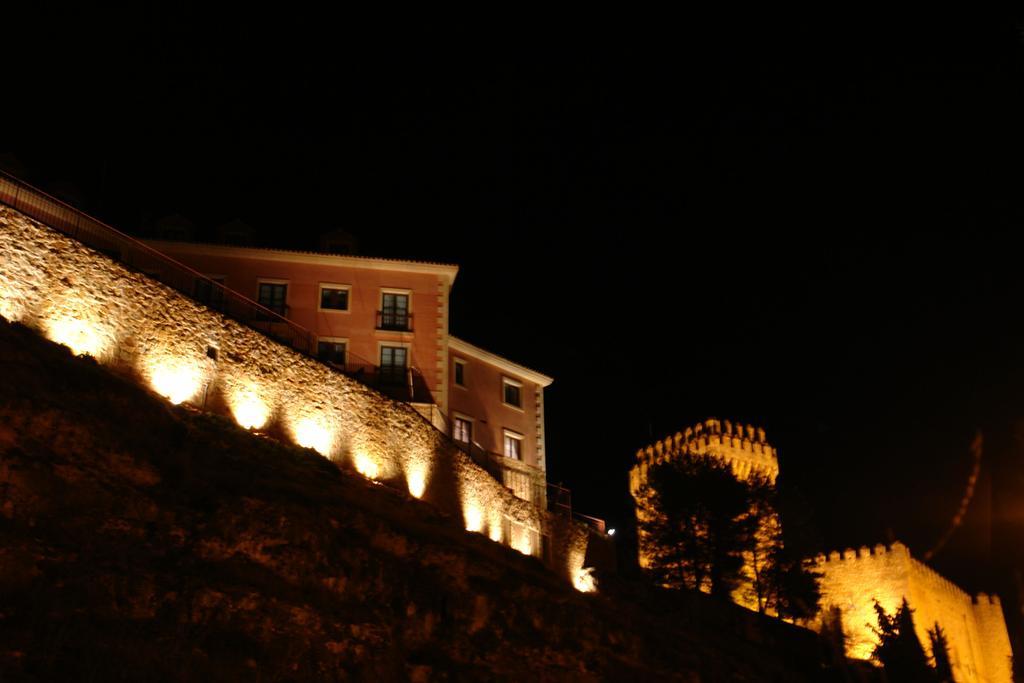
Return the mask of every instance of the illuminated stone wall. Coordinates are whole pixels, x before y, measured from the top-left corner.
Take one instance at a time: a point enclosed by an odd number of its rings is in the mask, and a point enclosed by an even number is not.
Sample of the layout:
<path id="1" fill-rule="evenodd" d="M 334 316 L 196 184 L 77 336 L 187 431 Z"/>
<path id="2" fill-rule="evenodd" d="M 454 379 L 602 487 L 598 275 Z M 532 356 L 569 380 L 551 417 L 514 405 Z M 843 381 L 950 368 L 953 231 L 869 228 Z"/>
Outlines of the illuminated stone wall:
<path id="1" fill-rule="evenodd" d="M 974 600 L 963 590 L 911 556 L 907 547 L 898 542 L 887 548 L 883 545 L 822 555 L 817 558 L 817 567 L 824 575 L 821 583 L 823 612 L 832 607 L 840 608 L 849 657 L 870 659 L 877 637 L 869 626 L 878 626 L 874 606 L 876 599 L 890 615 L 897 609 L 905 596 L 913 611 L 916 630 L 923 646 L 930 653 L 929 629 L 939 622 L 947 636 L 956 680 L 961 683 L 1003 683 L 1011 680 L 1010 658 L 1011 648 L 999 599 L 982 594 Z"/>
<path id="2" fill-rule="evenodd" d="M 541 555 L 542 535 L 550 538 L 550 564 L 576 584 L 582 574 L 587 532 L 564 519 L 548 515 L 505 489 L 406 404 L 387 399 L 369 388 L 242 325 L 6 207 L 0 206 L 0 315 L 38 330 L 50 338 L 138 380 L 175 403 L 188 403 L 207 410 L 232 415 L 240 425 L 309 447 L 378 481 L 403 489 L 463 518 L 466 527 L 530 554 Z"/>

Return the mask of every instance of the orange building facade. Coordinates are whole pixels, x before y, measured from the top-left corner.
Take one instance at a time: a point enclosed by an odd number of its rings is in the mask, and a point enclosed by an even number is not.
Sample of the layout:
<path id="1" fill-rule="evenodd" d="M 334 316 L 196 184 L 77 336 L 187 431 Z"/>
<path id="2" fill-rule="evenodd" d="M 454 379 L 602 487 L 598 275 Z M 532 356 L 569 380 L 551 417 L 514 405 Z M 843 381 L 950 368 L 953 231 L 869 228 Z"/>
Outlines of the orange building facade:
<path id="1" fill-rule="evenodd" d="M 552 383 L 552 378 L 506 359 L 455 337 L 448 336 L 450 421 L 453 438 L 465 448 L 474 459 L 522 498 L 545 507 L 547 498 L 544 420 L 544 389 Z"/>
<path id="2" fill-rule="evenodd" d="M 459 269 L 451 265 L 270 249 L 154 240 L 147 244 L 314 333 L 317 357 L 381 390 L 389 396 L 422 406 L 436 406 L 442 415 L 447 414 L 446 340 L 449 292 Z M 216 300 L 207 304 L 216 309 Z"/>
<path id="3" fill-rule="evenodd" d="M 449 435 L 516 495 L 542 506 L 546 504 L 543 390 L 553 379 L 448 334 L 449 296 L 459 268 L 454 265 L 337 254 L 147 239 L 147 244 L 313 333 L 315 354 L 324 362 L 398 400 L 407 401 L 438 428 Z M 203 302 L 217 309 L 217 300 Z"/>

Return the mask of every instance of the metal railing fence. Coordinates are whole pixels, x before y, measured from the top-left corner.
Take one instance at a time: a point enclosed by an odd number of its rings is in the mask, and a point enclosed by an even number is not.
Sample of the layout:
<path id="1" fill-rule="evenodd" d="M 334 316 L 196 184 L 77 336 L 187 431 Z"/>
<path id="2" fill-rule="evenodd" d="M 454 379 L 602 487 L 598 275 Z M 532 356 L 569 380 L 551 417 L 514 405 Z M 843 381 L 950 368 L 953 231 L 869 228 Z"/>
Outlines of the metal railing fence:
<path id="1" fill-rule="evenodd" d="M 544 470 L 505 456 L 484 450 L 478 444 L 455 441 L 475 463 L 489 473 L 492 477 L 519 497 L 553 513 L 572 516 L 571 490 L 561 485 L 547 482 Z"/>
<path id="2" fill-rule="evenodd" d="M 313 334 L 308 330 L 160 252 L 52 196 L 0 170 L 0 202 L 75 239 L 132 269 L 147 275 L 229 317 L 307 355 L 315 355 Z"/>

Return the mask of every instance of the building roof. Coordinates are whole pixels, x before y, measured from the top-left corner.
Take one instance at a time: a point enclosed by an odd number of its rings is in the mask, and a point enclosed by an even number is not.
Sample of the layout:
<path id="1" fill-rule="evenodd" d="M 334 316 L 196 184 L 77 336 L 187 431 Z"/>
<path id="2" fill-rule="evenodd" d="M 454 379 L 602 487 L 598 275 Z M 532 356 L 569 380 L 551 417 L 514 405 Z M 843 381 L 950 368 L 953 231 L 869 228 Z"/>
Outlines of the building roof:
<path id="1" fill-rule="evenodd" d="M 252 258 L 275 261 L 283 261 L 324 265 L 333 265 L 380 270 L 389 270 L 400 269 L 409 271 L 435 273 L 446 278 L 449 286 L 453 283 L 458 271 L 458 265 L 427 261 L 334 254 L 312 251 L 242 246 L 195 242 L 185 242 L 149 239 L 144 239 L 143 242 L 159 251 L 199 254 L 215 254 L 229 257 Z"/>
<path id="2" fill-rule="evenodd" d="M 545 387 L 553 383 L 553 378 L 537 371 L 509 360 L 491 352 L 471 344 L 449 334 L 449 348 L 489 363 L 509 373 Z"/>

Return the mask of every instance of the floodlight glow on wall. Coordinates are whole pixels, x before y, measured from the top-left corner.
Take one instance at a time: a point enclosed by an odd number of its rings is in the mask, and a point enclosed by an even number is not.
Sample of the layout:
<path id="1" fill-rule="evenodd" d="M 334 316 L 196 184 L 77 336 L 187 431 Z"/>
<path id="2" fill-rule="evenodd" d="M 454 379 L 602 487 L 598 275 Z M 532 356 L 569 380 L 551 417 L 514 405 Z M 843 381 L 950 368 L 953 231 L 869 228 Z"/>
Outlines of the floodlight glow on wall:
<path id="1" fill-rule="evenodd" d="M 596 581 L 592 573 L 593 567 L 585 567 L 576 571 L 573 576 L 573 585 L 575 589 L 581 592 L 594 592 L 597 590 Z"/>
<path id="2" fill-rule="evenodd" d="M 354 463 L 356 470 L 369 479 L 377 479 L 380 474 L 380 468 L 379 463 L 364 450 L 357 450 L 354 456 Z"/>
<path id="3" fill-rule="evenodd" d="M 467 531 L 479 532 L 483 530 L 484 522 L 484 516 L 482 508 L 474 501 L 467 500 L 463 502 L 463 514 Z"/>
<path id="4" fill-rule="evenodd" d="M 305 418 L 298 421 L 293 428 L 293 436 L 298 445 L 315 450 L 325 457 L 331 454 L 334 440 L 332 432 L 318 420 L 313 418 Z"/>
<path id="5" fill-rule="evenodd" d="M 489 528 L 488 536 L 492 541 L 501 543 L 503 540 L 502 525 L 500 518 L 497 522 L 492 518 Z"/>
<path id="6" fill-rule="evenodd" d="M 177 405 L 194 398 L 198 393 L 202 383 L 202 373 L 198 364 L 166 357 L 147 360 L 147 367 L 151 386 L 159 394 L 165 397 L 173 404 Z"/>
<path id="7" fill-rule="evenodd" d="M 270 414 L 270 409 L 265 401 L 261 399 L 259 392 L 252 385 L 233 390 L 228 398 L 229 405 L 236 422 L 245 429 L 261 429 L 267 424 Z"/>
<path id="8" fill-rule="evenodd" d="M 104 357 L 110 346 L 110 340 L 100 333 L 98 325 L 93 322 L 73 317 L 60 316 L 55 318 L 47 319 L 44 323 L 45 333 L 50 340 L 68 347 L 75 355 L 87 355 L 97 358 Z"/>
<path id="9" fill-rule="evenodd" d="M 427 477 L 426 465 L 421 462 L 417 462 L 408 465 L 406 469 L 406 480 L 409 493 L 416 498 L 421 498 L 425 492 Z"/>
<path id="10" fill-rule="evenodd" d="M 513 524 L 512 529 L 511 547 L 525 555 L 532 555 L 534 550 L 533 535 L 529 529 L 519 524 Z"/>

